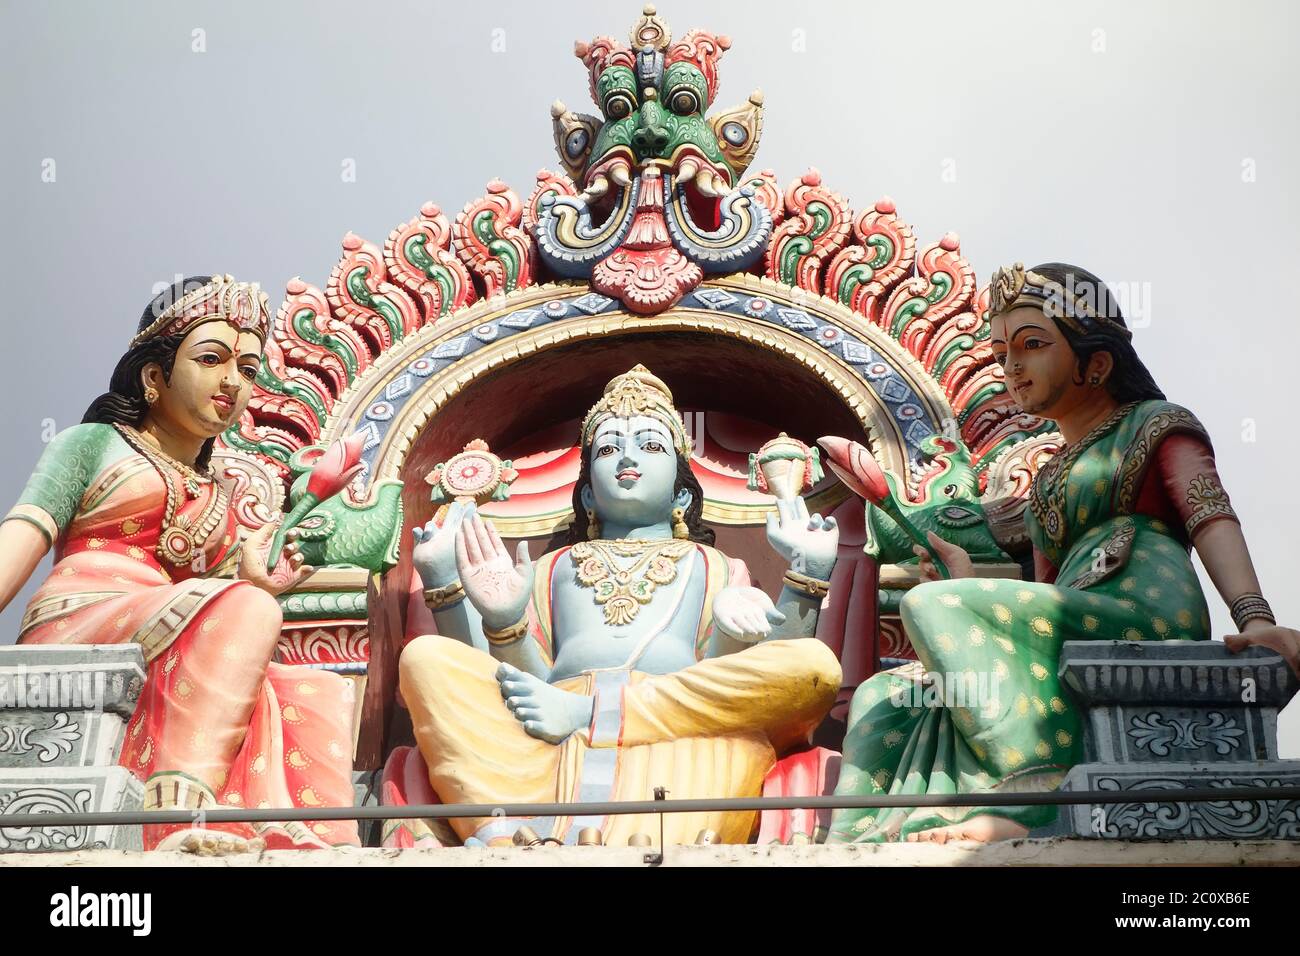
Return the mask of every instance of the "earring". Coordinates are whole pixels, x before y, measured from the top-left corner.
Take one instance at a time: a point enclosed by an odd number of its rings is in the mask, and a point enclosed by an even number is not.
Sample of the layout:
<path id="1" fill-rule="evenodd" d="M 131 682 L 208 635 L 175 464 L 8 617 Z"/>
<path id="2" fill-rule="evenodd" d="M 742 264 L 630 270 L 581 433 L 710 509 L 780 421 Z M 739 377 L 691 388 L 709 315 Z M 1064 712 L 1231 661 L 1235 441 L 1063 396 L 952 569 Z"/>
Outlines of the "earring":
<path id="1" fill-rule="evenodd" d="M 1101 383 L 1101 379 L 1099 375 L 1095 374 L 1089 378 L 1090 383 L 1094 388 L 1099 386 Z"/>
<path id="2" fill-rule="evenodd" d="M 684 509 L 680 507 L 675 507 L 672 511 L 672 534 L 675 539 L 687 539 L 689 536 L 689 528 L 684 520 Z"/>
<path id="3" fill-rule="evenodd" d="M 599 538 L 600 532 L 599 521 L 593 508 L 586 508 L 587 522 L 587 535 L 589 539 L 594 540 Z"/>
<path id="4" fill-rule="evenodd" d="M 160 396 L 159 392 L 152 386 L 147 386 L 144 390 L 144 399 L 148 405 L 152 405 L 157 402 Z"/>

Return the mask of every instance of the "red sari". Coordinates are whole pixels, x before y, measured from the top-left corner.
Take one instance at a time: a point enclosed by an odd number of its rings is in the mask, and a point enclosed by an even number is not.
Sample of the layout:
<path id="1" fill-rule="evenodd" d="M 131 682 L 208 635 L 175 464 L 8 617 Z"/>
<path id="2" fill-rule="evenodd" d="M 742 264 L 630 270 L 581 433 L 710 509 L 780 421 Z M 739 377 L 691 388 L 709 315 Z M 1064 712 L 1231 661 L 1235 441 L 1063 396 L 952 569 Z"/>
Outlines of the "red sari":
<path id="1" fill-rule="evenodd" d="M 145 809 L 194 809 L 196 824 L 144 826 L 144 847 L 153 849 L 169 835 L 203 823 L 200 811 L 217 807 L 332 807 L 353 805 L 351 761 L 352 687 L 337 674 L 274 663 L 281 612 L 274 597 L 248 582 L 232 579 L 239 552 L 238 525 L 224 493 L 214 481 L 192 482 L 157 456 L 152 461 L 114 435 L 92 433 L 93 445 L 84 441 L 86 429 L 112 429 L 103 425 L 80 425 L 81 444 L 58 441 L 47 451 L 20 506 L 11 514 L 57 532 L 54 569 L 28 605 L 20 630 L 19 643 L 141 643 L 148 676 L 127 732 L 119 762 L 145 783 Z M 270 848 L 357 845 L 357 829 L 354 821 L 272 824 L 220 824 L 209 827 L 247 838 L 261 836 Z M 41 498 L 40 479 L 56 472 L 68 450 L 95 450 L 85 474 L 92 474 L 69 520 L 61 524 L 54 516 L 60 509 Z M 171 524 L 213 528 L 190 563 L 177 565 L 158 556 L 170 485 L 176 509 Z"/>

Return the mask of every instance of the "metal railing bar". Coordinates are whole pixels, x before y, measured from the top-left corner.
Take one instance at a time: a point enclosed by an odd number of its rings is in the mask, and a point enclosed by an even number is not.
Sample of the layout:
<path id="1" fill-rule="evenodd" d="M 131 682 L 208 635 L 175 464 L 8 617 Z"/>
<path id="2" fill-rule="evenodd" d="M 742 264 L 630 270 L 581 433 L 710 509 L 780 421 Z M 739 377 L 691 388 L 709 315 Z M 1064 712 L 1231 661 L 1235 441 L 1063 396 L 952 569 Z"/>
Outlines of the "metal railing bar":
<path id="1" fill-rule="evenodd" d="M 70 827 L 181 823 L 194 821 L 200 814 L 206 823 L 240 823 L 348 820 L 447 819 L 473 817 L 551 817 L 805 809 L 866 809 L 883 808 L 1066 805 L 1169 804 L 1300 799 L 1300 784 L 1272 787 L 1207 787 L 1178 790 L 1072 791 L 919 795 L 722 798 L 661 800 L 482 804 L 447 804 L 392 806 L 251 809 L 239 808 L 173 809 L 93 812 L 0 814 L 0 829 Z"/>

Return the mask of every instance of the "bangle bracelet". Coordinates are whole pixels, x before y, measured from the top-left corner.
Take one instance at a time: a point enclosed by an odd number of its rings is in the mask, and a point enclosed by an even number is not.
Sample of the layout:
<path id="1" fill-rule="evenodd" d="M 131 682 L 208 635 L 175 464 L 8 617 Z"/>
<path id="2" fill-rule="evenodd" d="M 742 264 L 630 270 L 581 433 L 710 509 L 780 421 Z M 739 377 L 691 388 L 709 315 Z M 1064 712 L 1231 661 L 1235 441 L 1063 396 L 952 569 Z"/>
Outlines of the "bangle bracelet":
<path id="1" fill-rule="evenodd" d="M 514 624 L 500 630 L 491 629 L 484 623 L 483 632 L 490 644 L 497 645 L 508 644 L 522 637 L 528 630 L 528 619 L 524 617 Z"/>
<path id="2" fill-rule="evenodd" d="M 792 590 L 809 598 L 823 598 L 829 593 L 830 582 L 799 573 L 788 569 L 783 576 L 783 583 Z"/>
<path id="3" fill-rule="evenodd" d="M 439 588 L 426 588 L 423 593 L 426 606 L 435 611 L 447 608 L 460 602 L 465 596 L 463 587 L 460 581 L 456 580 L 450 584 Z"/>
<path id="4" fill-rule="evenodd" d="M 1248 592 L 1237 597 L 1230 605 L 1230 614 L 1236 627 L 1240 630 L 1244 630 L 1245 624 L 1254 619 L 1263 619 L 1275 625 L 1276 621 L 1269 603 L 1257 592 Z"/>

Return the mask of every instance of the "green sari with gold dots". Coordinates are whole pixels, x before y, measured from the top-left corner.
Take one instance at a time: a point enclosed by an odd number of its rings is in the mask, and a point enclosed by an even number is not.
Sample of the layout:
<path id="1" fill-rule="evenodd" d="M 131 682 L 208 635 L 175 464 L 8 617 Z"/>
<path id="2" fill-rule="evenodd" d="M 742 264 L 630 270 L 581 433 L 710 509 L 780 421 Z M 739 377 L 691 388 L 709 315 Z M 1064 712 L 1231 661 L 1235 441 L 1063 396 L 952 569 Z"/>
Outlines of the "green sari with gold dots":
<path id="1" fill-rule="evenodd" d="M 912 589 L 903 600 L 900 614 L 920 663 L 876 674 L 857 688 L 851 705 L 837 795 L 930 795 L 1053 790 L 1082 755 L 1082 720 L 1057 675 L 1061 643 L 1068 640 L 1208 639 L 1210 619 L 1183 530 L 1134 510 L 1159 441 L 1177 431 L 1209 439 L 1190 411 L 1160 400 L 1128 404 L 1044 467 L 1034 480 L 1026 522 L 1033 545 L 1059 569 L 1054 584 L 971 578 L 924 583 Z M 980 814 L 1003 816 L 1032 829 L 1053 822 L 1058 811 L 1052 806 L 836 810 L 828 843 L 901 841 L 911 832 L 954 824 Z"/>

